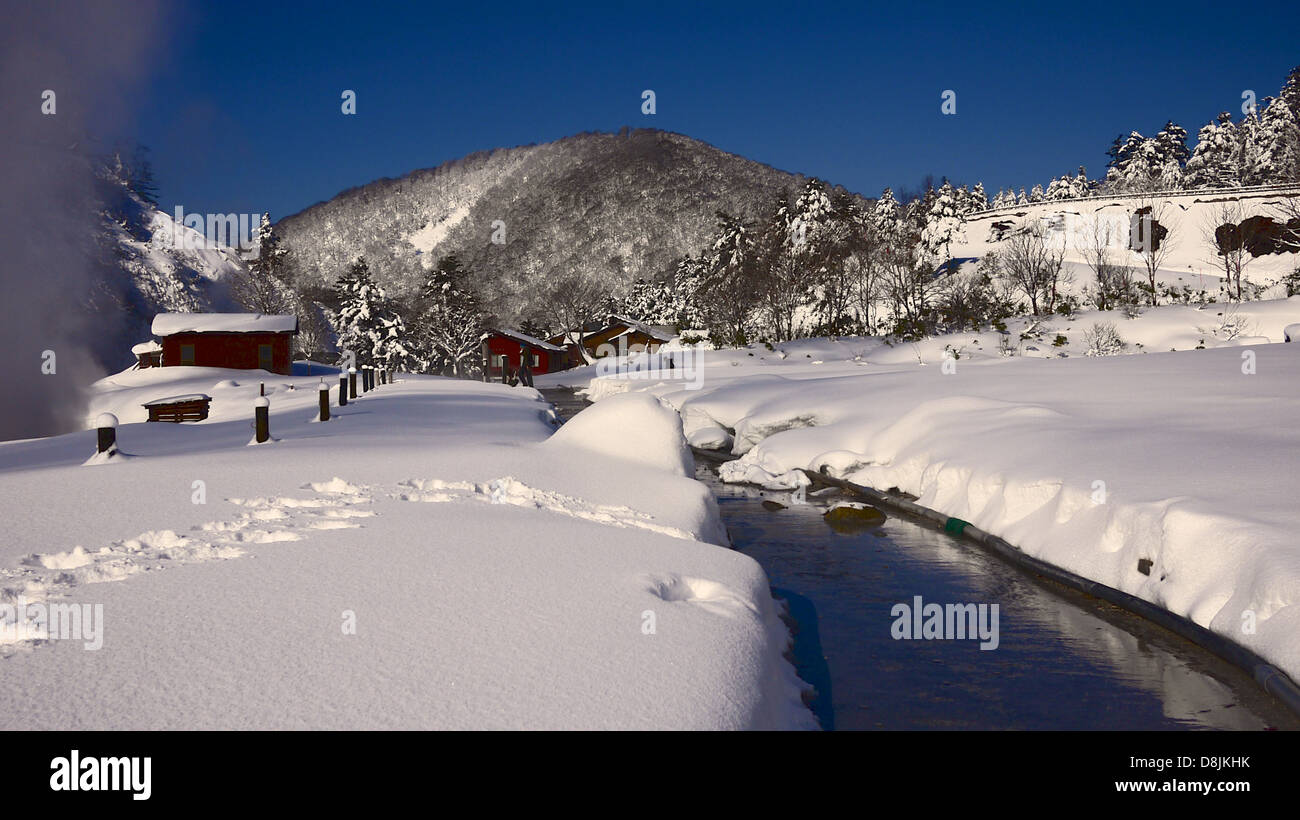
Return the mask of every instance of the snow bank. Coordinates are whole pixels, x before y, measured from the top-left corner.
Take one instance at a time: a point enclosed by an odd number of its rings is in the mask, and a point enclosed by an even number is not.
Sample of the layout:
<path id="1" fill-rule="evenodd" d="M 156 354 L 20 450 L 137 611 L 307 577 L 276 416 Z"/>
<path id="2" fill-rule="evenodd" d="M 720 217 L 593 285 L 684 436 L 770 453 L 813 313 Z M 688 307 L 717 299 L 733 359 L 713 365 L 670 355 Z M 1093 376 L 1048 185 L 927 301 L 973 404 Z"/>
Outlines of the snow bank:
<path id="1" fill-rule="evenodd" d="M 613 397 L 584 410 L 559 429 L 545 446 L 575 448 L 646 466 L 684 477 L 694 475 L 693 458 L 684 438 L 681 419 L 670 405 L 648 395 L 630 393 Z"/>

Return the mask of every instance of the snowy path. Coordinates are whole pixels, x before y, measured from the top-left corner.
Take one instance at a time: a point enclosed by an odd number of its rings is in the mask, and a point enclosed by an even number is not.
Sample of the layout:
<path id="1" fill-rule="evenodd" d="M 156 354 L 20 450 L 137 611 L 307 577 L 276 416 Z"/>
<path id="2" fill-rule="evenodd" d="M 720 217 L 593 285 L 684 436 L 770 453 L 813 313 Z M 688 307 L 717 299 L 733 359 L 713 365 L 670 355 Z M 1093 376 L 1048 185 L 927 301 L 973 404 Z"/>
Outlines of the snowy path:
<path id="1" fill-rule="evenodd" d="M 2 599 L 103 604 L 103 649 L 85 650 L 80 640 L 10 641 L 0 662 L 0 726 L 7 728 L 810 728 L 815 724 L 800 700 L 801 686 L 781 656 L 787 642 L 761 570 L 751 559 L 720 547 L 716 506 L 703 486 L 654 462 L 618 454 L 620 418 L 663 435 L 677 429 L 675 413 L 638 400 L 566 441 L 548 440 L 553 428 L 536 391 L 439 379 L 413 379 L 362 398 L 326 425 L 309 423 L 311 394 L 273 402 L 272 445 L 247 447 L 247 421 L 121 427 L 118 441 L 134 458 L 115 465 L 81 467 L 92 433 L 0 446 L 0 490 L 6 516 L 22 534 L 0 552 Z M 205 482 L 206 503 L 195 503 L 195 480 Z"/>

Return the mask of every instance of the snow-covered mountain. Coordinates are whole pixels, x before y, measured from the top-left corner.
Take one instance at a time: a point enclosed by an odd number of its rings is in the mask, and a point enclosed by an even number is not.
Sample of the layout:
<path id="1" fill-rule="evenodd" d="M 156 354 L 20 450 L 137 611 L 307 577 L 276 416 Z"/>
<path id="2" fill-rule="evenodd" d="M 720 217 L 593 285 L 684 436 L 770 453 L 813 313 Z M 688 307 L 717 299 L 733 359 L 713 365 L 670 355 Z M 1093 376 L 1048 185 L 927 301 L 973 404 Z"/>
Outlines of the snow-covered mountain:
<path id="1" fill-rule="evenodd" d="M 295 284 L 300 288 L 329 286 L 355 257 L 364 254 L 380 284 L 399 294 L 419 286 L 425 270 L 443 256 L 454 253 L 478 272 L 482 289 L 506 315 L 519 306 L 519 295 L 561 272 L 579 270 L 598 275 L 615 287 L 668 270 L 676 259 L 707 245 L 716 226 L 716 210 L 755 218 L 780 191 L 797 191 L 806 179 L 727 152 L 683 135 L 647 129 L 616 133 L 586 133 L 549 143 L 483 152 L 394 179 L 384 179 L 346 191 L 276 224 L 296 261 Z"/>
<path id="2" fill-rule="evenodd" d="M 149 204 L 112 172 L 102 172 L 98 179 L 98 191 L 103 207 L 97 244 L 101 273 L 91 300 L 96 314 L 115 318 L 103 328 L 98 348 L 102 366 L 110 372 L 131 364 L 130 346 L 150 337 L 149 326 L 156 313 L 238 310 L 229 293 L 231 278 L 246 274 L 248 268 L 237 250 L 227 247 L 209 247 L 202 235 Z"/>

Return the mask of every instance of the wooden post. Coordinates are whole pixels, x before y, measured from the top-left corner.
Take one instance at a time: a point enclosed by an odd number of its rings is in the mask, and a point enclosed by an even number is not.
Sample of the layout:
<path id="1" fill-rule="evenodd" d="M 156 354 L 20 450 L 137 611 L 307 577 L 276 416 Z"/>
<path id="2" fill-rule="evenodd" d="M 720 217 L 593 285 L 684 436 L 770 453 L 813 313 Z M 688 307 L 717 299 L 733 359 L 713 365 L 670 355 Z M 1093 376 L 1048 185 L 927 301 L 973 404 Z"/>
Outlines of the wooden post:
<path id="1" fill-rule="evenodd" d="M 263 396 L 255 400 L 255 423 L 256 433 L 255 438 L 258 443 L 263 443 L 269 440 L 269 400 Z"/>
<path id="2" fill-rule="evenodd" d="M 111 413 L 102 413 L 96 418 L 97 436 L 97 453 L 112 453 L 116 451 L 116 430 L 118 423 L 117 417 Z"/>
<path id="3" fill-rule="evenodd" d="M 488 342 L 483 341 L 481 348 L 483 359 L 483 381 L 491 383 L 491 359 L 490 348 Z"/>
<path id="4" fill-rule="evenodd" d="M 387 385 L 387 369 L 380 369 L 379 374 L 379 385 Z"/>
<path id="5" fill-rule="evenodd" d="M 261 381 L 260 386 L 260 391 L 259 395 L 264 397 L 265 395 L 265 383 Z"/>
<path id="6" fill-rule="evenodd" d="M 354 399 L 355 399 L 357 395 L 356 391 L 357 385 L 357 371 L 355 367 L 348 367 L 348 397 Z"/>
<path id="7" fill-rule="evenodd" d="M 329 388 L 324 382 L 322 377 L 319 389 L 319 420 L 323 422 L 330 420 L 329 397 Z"/>
<path id="8" fill-rule="evenodd" d="M 348 401 L 348 375 L 340 370 L 339 381 L 339 406 L 342 407 L 347 405 Z"/>

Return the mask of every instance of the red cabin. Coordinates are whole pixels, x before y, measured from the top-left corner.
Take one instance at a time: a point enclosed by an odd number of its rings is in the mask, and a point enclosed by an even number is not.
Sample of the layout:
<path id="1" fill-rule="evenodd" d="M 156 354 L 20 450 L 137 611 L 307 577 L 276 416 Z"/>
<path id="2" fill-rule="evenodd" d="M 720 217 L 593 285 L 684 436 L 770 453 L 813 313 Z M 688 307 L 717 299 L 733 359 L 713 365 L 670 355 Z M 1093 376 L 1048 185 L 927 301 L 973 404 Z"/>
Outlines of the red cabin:
<path id="1" fill-rule="evenodd" d="M 241 369 L 260 369 L 283 375 L 290 375 L 292 336 L 297 333 L 297 318 L 291 315 L 224 313 L 169 313 L 156 315 L 152 325 L 152 333 L 162 339 L 161 366 L 196 366 Z"/>
<path id="2" fill-rule="evenodd" d="M 500 379 L 503 374 L 503 365 L 508 368 L 508 373 L 515 373 L 520 369 L 522 348 L 527 347 L 531 354 L 530 367 L 534 375 L 555 372 L 565 369 L 567 356 L 564 348 L 513 330 L 499 328 L 484 337 L 485 359 L 490 361 L 490 377 Z"/>

